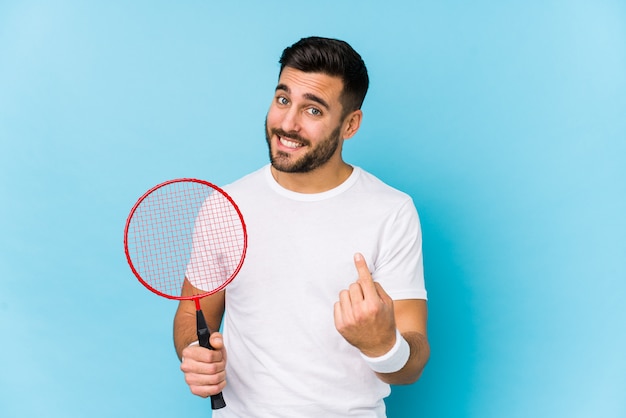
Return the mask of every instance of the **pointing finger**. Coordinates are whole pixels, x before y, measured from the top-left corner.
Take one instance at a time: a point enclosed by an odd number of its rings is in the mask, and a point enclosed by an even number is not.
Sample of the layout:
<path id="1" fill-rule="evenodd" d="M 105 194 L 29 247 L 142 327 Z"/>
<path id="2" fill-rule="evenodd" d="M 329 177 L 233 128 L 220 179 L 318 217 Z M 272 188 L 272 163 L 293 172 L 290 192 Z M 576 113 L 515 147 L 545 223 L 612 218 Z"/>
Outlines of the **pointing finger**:
<path id="1" fill-rule="evenodd" d="M 374 297 L 379 297 L 373 279 L 366 262 L 362 254 L 356 253 L 354 256 L 354 261 L 358 274 L 358 283 L 360 284 L 363 291 L 364 298 L 366 299 Z"/>

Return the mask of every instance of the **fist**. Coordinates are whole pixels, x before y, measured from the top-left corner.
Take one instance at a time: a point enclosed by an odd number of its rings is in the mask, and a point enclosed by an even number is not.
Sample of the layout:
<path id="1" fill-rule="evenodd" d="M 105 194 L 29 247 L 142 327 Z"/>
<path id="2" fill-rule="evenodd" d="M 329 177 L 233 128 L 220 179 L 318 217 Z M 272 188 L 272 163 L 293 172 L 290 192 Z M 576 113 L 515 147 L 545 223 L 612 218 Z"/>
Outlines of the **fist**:
<path id="1" fill-rule="evenodd" d="M 211 334 L 210 343 L 214 350 L 207 349 L 198 345 L 192 345 L 185 348 L 182 352 L 181 370 L 184 374 L 185 380 L 193 394 L 205 398 L 221 392 L 226 385 L 226 352 L 221 334 L 215 332 Z"/>

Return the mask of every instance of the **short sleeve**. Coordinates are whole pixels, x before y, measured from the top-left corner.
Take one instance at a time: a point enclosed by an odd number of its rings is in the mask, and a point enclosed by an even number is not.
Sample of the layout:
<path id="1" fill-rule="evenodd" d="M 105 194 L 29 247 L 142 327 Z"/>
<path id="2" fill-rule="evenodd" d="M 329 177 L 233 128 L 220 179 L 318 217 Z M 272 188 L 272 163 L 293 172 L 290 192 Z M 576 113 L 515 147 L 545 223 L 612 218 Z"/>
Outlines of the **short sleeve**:
<path id="1" fill-rule="evenodd" d="M 395 211 L 391 212 L 383 226 L 382 238 L 379 244 L 380 252 L 374 266 L 373 276 L 383 287 L 388 294 L 395 300 L 410 299 L 428 299 L 425 285 L 423 263 L 421 226 L 418 214 L 412 200 L 408 197 Z"/>

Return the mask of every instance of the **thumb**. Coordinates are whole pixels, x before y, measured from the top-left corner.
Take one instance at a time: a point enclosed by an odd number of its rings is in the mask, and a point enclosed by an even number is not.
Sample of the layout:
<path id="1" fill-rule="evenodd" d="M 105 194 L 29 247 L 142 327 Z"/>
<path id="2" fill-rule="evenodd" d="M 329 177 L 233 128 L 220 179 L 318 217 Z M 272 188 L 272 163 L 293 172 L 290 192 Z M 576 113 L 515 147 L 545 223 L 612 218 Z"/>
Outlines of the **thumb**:
<path id="1" fill-rule="evenodd" d="M 377 293 L 382 301 L 386 304 L 392 306 L 394 304 L 393 300 L 380 284 L 381 283 L 375 282 L 375 285 Z"/>
<path id="2" fill-rule="evenodd" d="M 217 332 L 213 332 L 210 337 L 210 344 L 213 348 L 215 350 L 222 350 L 224 347 L 223 337 L 221 333 Z"/>

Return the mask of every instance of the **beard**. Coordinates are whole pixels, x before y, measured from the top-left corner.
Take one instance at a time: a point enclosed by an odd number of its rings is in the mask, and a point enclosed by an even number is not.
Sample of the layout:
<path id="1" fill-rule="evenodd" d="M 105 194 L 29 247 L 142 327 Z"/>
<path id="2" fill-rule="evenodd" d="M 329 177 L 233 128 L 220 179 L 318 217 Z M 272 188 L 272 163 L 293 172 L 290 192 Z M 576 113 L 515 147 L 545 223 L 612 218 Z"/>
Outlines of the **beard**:
<path id="1" fill-rule="evenodd" d="M 275 135 L 296 141 L 307 147 L 311 147 L 311 141 L 295 133 L 288 133 L 279 128 L 274 128 L 268 131 L 266 119 L 265 126 L 265 135 L 269 150 L 270 162 L 275 169 L 282 172 L 291 173 L 308 173 L 326 164 L 333 156 L 339 147 L 340 141 L 341 124 L 326 138 L 321 141 L 314 147 L 298 159 L 294 159 L 291 154 L 280 151 L 272 151 L 271 138 Z"/>

